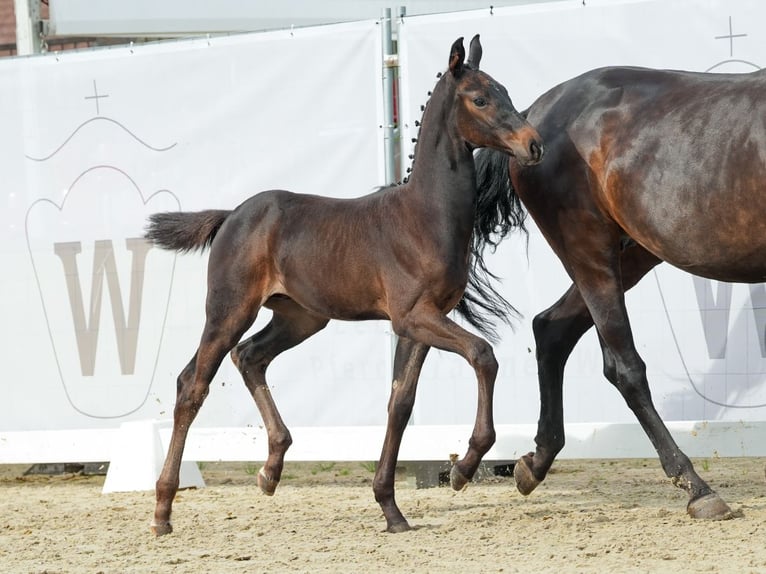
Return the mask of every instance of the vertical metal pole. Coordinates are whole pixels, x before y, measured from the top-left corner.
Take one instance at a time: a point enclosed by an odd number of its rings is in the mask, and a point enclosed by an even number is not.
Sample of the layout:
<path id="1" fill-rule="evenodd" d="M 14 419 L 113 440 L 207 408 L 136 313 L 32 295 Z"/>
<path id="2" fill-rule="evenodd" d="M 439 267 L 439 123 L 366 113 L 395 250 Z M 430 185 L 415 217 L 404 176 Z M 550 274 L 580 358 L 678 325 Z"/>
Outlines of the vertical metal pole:
<path id="1" fill-rule="evenodd" d="M 396 79 L 398 60 L 393 48 L 391 9 L 386 7 L 383 11 L 381 22 L 382 26 L 382 54 L 383 58 L 382 67 L 383 113 L 384 165 L 385 185 L 391 185 L 396 183 L 396 160 L 394 110 L 394 83 Z M 395 351 L 398 339 L 389 321 L 388 326 L 389 341 L 388 364 L 389 379 L 387 383 L 387 389 L 390 393 L 395 357 Z"/>
<path id="2" fill-rule="evenodd" d="M 395 146 L 394 100 L 394 84 L 396 80 L 396 69 L 398 65 L 398 59 L 393 49 L 391 12 L 391 8 L 385 8 L 382 20 L 383 68 L 383 124 L 385 175 L 385 185 L 396 183 Z"/>
<path id="3" fill-rule="evenodd" d="M 27 55 L 36 53 L 40 53 L 41 42 L 40 41 L 40 19 L 39 0 L 14 0 L 14 6 L 16 18 L 16 45 L 17 55 Z"/>

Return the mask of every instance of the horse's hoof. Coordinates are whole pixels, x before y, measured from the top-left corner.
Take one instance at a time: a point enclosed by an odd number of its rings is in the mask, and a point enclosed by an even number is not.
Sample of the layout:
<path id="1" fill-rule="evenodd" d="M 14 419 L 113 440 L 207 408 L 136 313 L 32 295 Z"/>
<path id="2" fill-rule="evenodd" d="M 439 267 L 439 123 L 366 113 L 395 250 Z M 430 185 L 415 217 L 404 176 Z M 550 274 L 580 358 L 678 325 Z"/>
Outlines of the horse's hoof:
<path id="1" fill-rule="evenodd" d="M 459 471 L 457 466 L 453 465 L 450 472 L 450 483 L 453 490 L 458 491 L 463 490 L 467 485 L 470 479 L 466 477 Z"/>
<path id="2" fill-rule="evenodd" d="M 158 537 L 172 533 L 173 529 L 171 523 L 167 522 L 159 523 L 153 522 L 151 525 L 151 530 L 154 535 Z"/>
<path id="3" fill-rule="evenodd" d="M 711 493 L 690 501 L 687 506 L 687 512 L 691 517 L 696 519 L 725 520 L 733 518 L 736 516 L 729 507 L 717 493 Z"/>
<path id="4" fill-rule="evenodd" d="M 406 520 L 405 521 L 396 523 L 391 525 L 387 527 L 387 532 L 392 533 L 397 533 L 406 532 L 412 529 Z"/>
<path id="5" fill-rule="evenodd" d="M 267 476 L 262 468 L 258 471 L 257 479 L 257 483 L 263 493 L 268 496 L 273 496 L 278 485 L 280 481 L 271 479 Z"/>
<path id="6" fill-rule="evenodd" d="M 517 489 L 522 495 L 528 495 L 542 482 L 534 476 L 525 458 L 523 457 L 517 460 L 514 466 L 514 477 Z"/>

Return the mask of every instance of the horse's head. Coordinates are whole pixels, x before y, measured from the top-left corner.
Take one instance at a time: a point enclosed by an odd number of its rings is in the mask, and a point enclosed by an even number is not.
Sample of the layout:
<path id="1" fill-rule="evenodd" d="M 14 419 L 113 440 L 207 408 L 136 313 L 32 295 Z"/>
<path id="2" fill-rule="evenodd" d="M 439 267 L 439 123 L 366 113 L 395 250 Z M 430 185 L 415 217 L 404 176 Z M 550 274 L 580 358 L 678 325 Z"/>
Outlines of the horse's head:
<path id="1" fill-rule="evenodd" d="M 484 72 L 478 69 L 483 51 L 477 34 L 471 41 L 467 60 L 464 64 L 465 54 L 462 37 L 455 41 L 452 46 L 449 59 L 449 72 L 455 80 L 457 104 L 457 127 L 461 137 L 471 148 L 488 147 L 507 152 L 516 157 L 519 162 L 525 165 L 532 165 L 541 161 L 543 154 L 543 143 L 539 134 L 514 107 L 505 87 Z"/>

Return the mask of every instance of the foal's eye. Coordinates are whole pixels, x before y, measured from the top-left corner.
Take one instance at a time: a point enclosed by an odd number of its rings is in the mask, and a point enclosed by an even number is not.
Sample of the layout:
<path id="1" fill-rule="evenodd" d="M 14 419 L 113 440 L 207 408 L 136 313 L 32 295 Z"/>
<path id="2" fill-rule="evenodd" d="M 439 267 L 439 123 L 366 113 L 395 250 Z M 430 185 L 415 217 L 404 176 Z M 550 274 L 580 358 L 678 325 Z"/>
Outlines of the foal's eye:
<path id="1" fill-rule="evenodd" d="M 477 97 L 473 99 L 473 103 L 478 107 L 481 108 L 486 106 L 487 102 L 485 98 L 481 97 Z"/>

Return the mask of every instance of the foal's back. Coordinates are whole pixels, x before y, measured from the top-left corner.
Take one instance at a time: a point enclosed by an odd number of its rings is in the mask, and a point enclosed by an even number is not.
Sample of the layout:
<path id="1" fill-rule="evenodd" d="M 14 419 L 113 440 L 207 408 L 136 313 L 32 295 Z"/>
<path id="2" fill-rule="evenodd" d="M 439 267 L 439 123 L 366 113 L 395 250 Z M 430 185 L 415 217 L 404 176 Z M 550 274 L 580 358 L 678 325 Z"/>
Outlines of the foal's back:
<path id="1" fill-rule="evenodd" d="M 383 188 L 374 193 L 356 198 L 344 199 L 274 190 L 258 193 L 242 203 L 223 223 L 212 245 L 208 281 L 210 286 L 228 283 L 246 286 L 253 294 L 253 304 L 270 306 L 269 298 L 276 295 L 287 296 L 309 311 L 328 318 L 351 320 L 388 318 L 390 314 L 388 292 L 396 288 L 398 300 L 413 290 L 413 297 L 422 292 L 422 286 L 438 278 L 441 284 L 446 276 L 454 275 L 457 279 L 446 290 L 448 295 L 465 286 L 468 244 L 459 249 L 451 245 L 444 246 L 444 236 L 435 236 L 435 227 L 423 226 L 428 206 L 419 204 L 404 185 Z M 433 253 L 432 257 L 424 259 L 423 253 Z M 448 296 L 450 306 L 457 303 Z M 403 267 L 407 272 L 395 272 Z"/>

